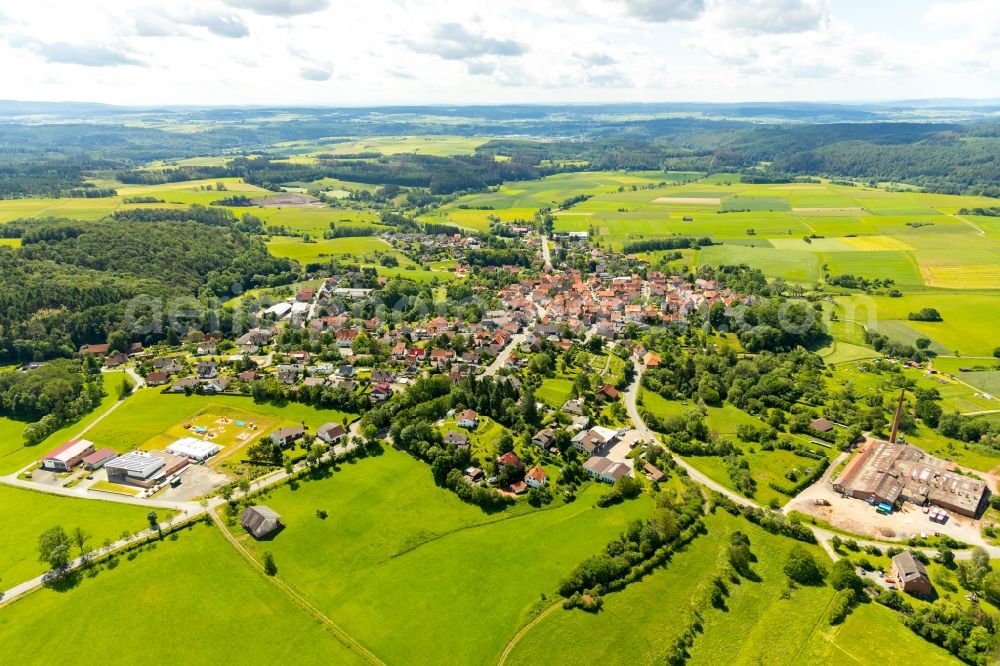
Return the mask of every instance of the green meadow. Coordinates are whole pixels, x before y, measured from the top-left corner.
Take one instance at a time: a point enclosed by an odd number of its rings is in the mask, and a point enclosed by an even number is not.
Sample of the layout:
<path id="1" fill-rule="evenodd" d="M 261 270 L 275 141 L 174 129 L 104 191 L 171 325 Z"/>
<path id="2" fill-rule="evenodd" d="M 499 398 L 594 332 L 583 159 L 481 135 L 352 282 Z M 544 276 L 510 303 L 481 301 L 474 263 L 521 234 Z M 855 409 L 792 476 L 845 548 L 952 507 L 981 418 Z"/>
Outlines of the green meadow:
<path id="1" fill-rule="evenodd" d="M 736 432 L 740 425 L 762 426 L 762 421 L 728 403 L 718 407 L 707 407 L 706 417 L 710 433 L 714 436 L 727 437 L 741 448 L 750 465 L 751 474 L 757 485 L 753 498 L 757 503 L 767 505 L 773 498 L 783 505 L 789 497 L 770 488 L 768 484 L 772 482 L 783 487 L 789 487 L 793 484 L 784 475 L 793 470 L 803 475 L 818 463 L 815 459 L 795 455 L 789 451 L 779 450 L 765 451 L 759 449 L 759 445 L 744 443 L 737 439 Z M 698 407 L 694 404 L 668 400 L 652 392 L 644 390 L 640 394 L 640 404 L 651 413 L 659 417 L 680 416 Z M 686 456 L 684 460 L 721 485 L 735 491 L 726 469 L 722 458 L 717 456 Z M 833 455 L 833 450 L 812 444 L 808 437 L 797 435 L 786 435 L 805 447 L 829 457 Z"/>
<path id="2" fill-rule="evenodd" d="M 699 582 L 710 579 L 733 531 L 739 530 L 747 534 L 757 562 L 752 568 L 761 580 L 730 583 L 724 607 L 704 610 L 704 632 L 698 635 L 690 652 L 691 664 L 784 664 L 845 662 L 872 665 L 913 661 L 932 664 L 954 664 L 946 652 L 913 635 L 891 611 L 873 604 L 862 604 L 844 624 L 833 628 L 826 621 L 827 608 L 835 592 L 830 588 L 799 587 L 785 599 L 786 579 L 781 566 L 795 542 L 769 533 L 741 519 L 720 512 L 706 517 L 707 532 L 646 578 L 606 597 L 599 613 L 557 609 L 528 630 L 512 650 L 507 664 L 600 662 L 610 664 L 662 664 L 675 640 L 687 628 L 683 625 Z M 817 548 L 812 549 L 821 562 L 827 557 Z"/>
<path id="3" fill-rule="evenodd" d="M 38 560 L 37 542 L 40 535 L 51 527 L 60 526 L 69 534 L 78 526 L 90 535 L 88 550 L 99 548 L 106 539 L 117 540 L 123 531 L 133 534 L 147 528 L 146 515 L 148 508 L 90 499 L 80 499 L 55 496 L 41 492 L 0 485 L 0 504 L 4 509 L 0 516 L 0 590 L 11 587 L 45 572 L 49 568 Z M 73 547 L 73 557 L 81 554 Z"/>
<path id="4" fill-rule="evenodd" d="M 146 644 L 156 663 L 215 664 L 236 661 L 247 663 L 287 663 L 291 654 L 296 664 L 363 663 L 362 658 L 342 644 L 330 630 L 299 607 L 262 574 L 248 564 L 215 528 L 200 524 L 145 548 L 134 557 L 116 557 L 116 566 L 101 565 L 82 576 L 78 585 L 64 592 L 42 589 L 0 611 L 0 641 L 11 658 L 22 664 L 51 664 L 52 651 L 43 647 L 51 641 L 53 626 L 60 626 L 60 643 L 71 650 L 74 664 L 102 664 L 126 659 L 127 646 Z M 143 522 L 144 510 L 136 508 L 139 525 Z"/>
<path id="5" fill-rule="evenodd" d="M 282 515 L 287 528 L 264 545 L 241 536 L 253 549 L 272 551 L 281 577 L 387 663 L 480 663 L 493 662 L 535 605 L 553 597 L 558 581 L 578 563 L 601 548 L 622 530 L 628 520 L 645 516 L 652 508 L 648 496 L 607 509 L 593 508 L 602 487 L 587 485 L 575 502 L 539 511 L 508 511 L 492 515 L 458 501 L 452 493 L 435 486 L 426 465 L 389 448 L 382 455 L 347 466 L 325 479 L 274 490 L 262 501 Z M 329 512 L 325 521 L 316 515 L 317 509 Z"/>

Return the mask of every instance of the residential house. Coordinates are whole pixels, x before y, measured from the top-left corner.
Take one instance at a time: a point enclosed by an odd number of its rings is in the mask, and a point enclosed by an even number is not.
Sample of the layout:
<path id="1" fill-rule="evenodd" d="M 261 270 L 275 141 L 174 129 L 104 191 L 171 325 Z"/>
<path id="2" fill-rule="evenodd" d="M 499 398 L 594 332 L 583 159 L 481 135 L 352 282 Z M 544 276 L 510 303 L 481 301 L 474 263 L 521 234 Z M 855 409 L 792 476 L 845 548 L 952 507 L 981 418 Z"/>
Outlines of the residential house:
<path id="1" fill-rule="evenodd" d="M 512 452 L 507 452 L 496 458 L 498 465 L 512 466 L 519 472 L 524 472 L 524 464 L 517 455 Z"/>
<path id="2" fill-rule="evenodd" d="M 908 593 L 922 595 L 929 595 L 933 593 L 933 588 L 926 569 L 922 563 L 914 557 L 910 551 L 904 551 L 892 557 L 892 571 L 899 588 Z"/>
<path id="3" fill-rule="evenodd" d="M 346 435 L 346 430 L 342 424 L 330 422 L 323 425 L 317 430 L 317 437 L 323 441 L 331 444 L 335 444 Z"/>
<path id="4" fill-rule="evenodd" d="M 279 381 L 284 384 L 294 384 L 297 382 L 300 375 L 304 370 L 303 366 L 299 364 L 288 364 L 284 365 L 279 365 L 277 369 L 277 377 Z"/>
<path id="5" fill-rule="evenodd" d="M 393 391 L 388 382 L 380 382 L 372 385 L 370 392 L 370 400 L 376 403 L 383 402 L 389 399 L 393 395 Z"/>
<path id="6" fill-rule="evenodd" d="M 171 376 L 167 373 L 162 371 L 155 371 L 147 374 L 146 378 L 146 383 L 150 386 L 158 386 L 166 384 L 169 380 Z"/>
<path id="7" fill-rule="evenodd" d="M 445 444 L 452 444 L 459 447 L 465 447 L 469 445 L 469 438 L 468 434 L 460 431 L 450 430 L 445 434 L 443 440 Z"/>
<path id="8" fill-rule="evenodd" d="M 195 367 L 196 372 L 199 378 L 204 379 L 215 378 L 218 374 L 218 364 L 213 361 L 198 362 Z"/>
<path id="9" fill-rule="evenodd" d="M 194 390 L 199 387 L 200 382 L 197 377 L 190 376 L 182 378 L 176 381 L 171 385 L 170 390 L 173 392 L 184 392 L 188 390 Z"/>
<path id="10" fill-rule="evenodd" d="M 609 384 L 604 384 L 596 393 L 597 398 L 601 400 L 613 401 L 618 399 L 619 395 L 619 392 L 616 388 Z"/>
<path id="11" fill-rule="evenodd" d="M 283 448 L 290 446 L 304 435 L 304 428 L 300 425 L 280 428 L 271 434 L 270 438 L 273 443 L 278 445 Z"/>
<path id="12" fill-rule="evenodd" d="M 467 409 L 458 414 L 457 421 L 458 426 L 469 429 L 476 428 L 478 421 L 478 414 L 473 410 Z"/>
<path id="13" fill-rule="evenodd" d="M 200 384 L 202 391 L 208 393 L 222 393 L 227 389 L 233 380 L 233 377 L 224 376 L 222 377 L 216 377 L 211 379 L 203 380 Z"/>
<path id="14" fill-rule="evenodd" d="M 548 476 L 542 468 L 537 466 L 527 472 L 524 478 L 525 483 L 532 488 L 536 488 L 544 486 L 548 481 Z"/>
<path id="15" fill-rule="evenodd" d="M 390 383 L 395 382 L 396 378 L 394 373 L 390 370 L 376 369 L 371 371 L 371 376 L 370 380 L 372 384 L 383 383 Z"/>
<path id="16" fill-rule="evenodd" d="M 546 428 L 537 432 L 532 438 L 532 443 L 541 448 L 546 449 L 553 445 L 555 437 L 555 432 L 550 428 Z"/>
<path id="17" fill-rule="evenodd" d="M 649 480 L 657 483 L 661 482 L 666 478 L 666 474 L 661 470 L 648 462 L 644 464 L 643 469 L 646 475 Z"/>
<path id="18" fill-rule="evenodd" d="M 631 476 L 631 471 L 627 465 L 623 463 L 615 462 L 607 458 L 598 456 L 592 456 L 583 463 L 584 470 L 593 477 L 601 481 L 608 483 L 613 483 L 624 476 Z"/>
<path id="19" fill-rule="evenodd" d="M 567 400 L 561 407 L 562 411 L 572 415 L 579 416 L 583 416 L 583 408 L 584 402 L 581 398 Z"/>

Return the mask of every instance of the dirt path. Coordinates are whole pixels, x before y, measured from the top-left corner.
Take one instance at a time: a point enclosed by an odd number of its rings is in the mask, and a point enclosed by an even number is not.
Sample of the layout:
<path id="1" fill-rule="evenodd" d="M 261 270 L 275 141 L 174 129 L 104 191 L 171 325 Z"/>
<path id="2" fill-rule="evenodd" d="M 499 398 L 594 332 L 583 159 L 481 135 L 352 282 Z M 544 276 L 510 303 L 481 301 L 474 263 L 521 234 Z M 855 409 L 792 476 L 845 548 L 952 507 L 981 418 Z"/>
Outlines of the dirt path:
<path id="1" fill-rule="evenodd" d="M 560 601 L 550 606 L 531 621 L 522 627 L 508 642 L 505 646 L 497 662 L 498 666 L 502 666 L 506 661 L 512 651 L 524 636 L 536 625 L 553 612 L 561 608 L 562 602 Z"/>
<path id="2" fill-rule="evenodd" d="M 289 585 L 275 576 L 270 576 L 265 573 L 262 564 L 231 534 L 215 511 L 209 511 L 212 520 L 226 538 L 248 562 L 290 598 L 297 605 L 323 623 L 336 635 L 339 640 L 370 663 L 384 666 L 384 662 L 366 648 L 321 611 L 310 603 Z"/>

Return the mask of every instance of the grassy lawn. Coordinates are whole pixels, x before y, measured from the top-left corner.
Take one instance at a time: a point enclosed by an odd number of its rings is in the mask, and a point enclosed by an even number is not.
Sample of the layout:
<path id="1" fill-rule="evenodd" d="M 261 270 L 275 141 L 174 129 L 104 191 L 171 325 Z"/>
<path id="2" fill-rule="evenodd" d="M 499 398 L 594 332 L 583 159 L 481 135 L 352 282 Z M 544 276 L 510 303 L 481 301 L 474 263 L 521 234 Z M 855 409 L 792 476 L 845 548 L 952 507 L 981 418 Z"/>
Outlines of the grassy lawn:
<path id="1" fill-rule="evenodd" d="M 61 640 L 72 647 L 72 661 L 76 664 L 108 664 L 110 647 L 148 643 L 155 632 L 155 662 L 160 663 L 215 664 L 237 661 L 248 663 L 284 663 L 292 653 L 296 664 L 360 663 L 360 658 L 341 644 L 319 621 L 313 619 L 255 570 L 211 527 L 201 525 L 182 531 L 177 541 L 168 539 L 132 558 L 119 558 L 116 568 L 101 567 L 93 579 L 85 575 L 78 586 L 64 593 L 44 589 L 16 602 L 13 607 L 0 613 L 0 641 L 19 664 L 51 664 L 51 653 L 38 647 L 50 639 L 54 624 L 64 627 Z M 204 630 L 184 632 L 194 620 Z"/>
<path id="2" fill-rule="evenodd" d="M 0 485 L 0 504 L 5 510 L 0 514 L 0 533 L 3 545 L 0 549 L 0 589 L 5 589 L 42 573 L 49 568 L 38 561 L 37 542 L 41 533 L 55 526 L 62 526 L 68 533 L 79 526 L 92 537 L 89 543 L 90 548 L 100 547 L 106 538 L 117 539 L 123 530 L 135 533 L 147 527 L 146 508 L 116 503 L 53 496 L 44 493 Z"/>
<path id="3" fill-rule="evenodd" d="M 275 490 L 264 502 L 283 516 L 288 528 L 265 547 L 273 552 L 281 575 L 387 663 L 440 663 L 443 655 L 456 664 L 492 662 L 533 605 L 553 593 L 561 577 L 619 533 L 629 519 L 646 515 L 652 505 L 647 497 L 603 510 L 592 507 L 602 488 L 588 486 L 574 503 L 547 510 L 486 515 L 478 508 L 459 502 L 451 492 L 435 487 L 427 466 L 391 449 L 377 458 L 364 460 L 326 479 Z M 325 521 L 315 515 L 318 508 L 330 512 Z"/>
<path id="4" fill-rule="evenodd" d="M 568 379 L 552 378 L 547 378 L 542 381 L 540 388 L 536 392 L 536 397 L 555 408 L 559 408 L 569 397 L 572 391 L 573 381 Z"/>
<path id="5" fill-rule="evenodd" d="M 949 665 L 961 663 L 941 648 L 926 641 L 903 627 L 893 611 L 873 603 L 859 605 L 845 622 L 837 626 L 819 624 L 809 637 L 809 641 L 800 654 L 804 663 L 831 663 L 869 665 L 913 663 L 932 665 Z"/>

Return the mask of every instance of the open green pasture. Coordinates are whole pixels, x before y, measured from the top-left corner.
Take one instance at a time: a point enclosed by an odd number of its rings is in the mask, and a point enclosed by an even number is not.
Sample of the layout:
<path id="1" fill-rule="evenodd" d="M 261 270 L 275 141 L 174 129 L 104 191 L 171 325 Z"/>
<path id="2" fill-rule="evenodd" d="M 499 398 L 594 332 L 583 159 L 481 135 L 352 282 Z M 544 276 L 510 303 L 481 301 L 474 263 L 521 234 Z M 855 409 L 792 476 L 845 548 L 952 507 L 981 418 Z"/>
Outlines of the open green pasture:
<path id="1" fill-rule="evenodd" d="M 628 520 L 646 515 L 652 508 L 648 496 L 604 510 L 592 506 L 602 488 L 588 485 L 575 502 L 546 510 L 488 515 L 434 485 L 428 466 L 390 448 L 379 457 L 359 461 L 326 479 L 275 490 L 262 501 L 282 515 L 287 527 L 269 543 L 251 546 L 273 552 L 280 575 L 368 648 L 388 663 L 441 663 L 442 656 L 459 663 L 494 663 L 502 648 L 545 595 L 552 597 L 558 581 L 583 559 L 595 553 L 622 530 Z M 326 521 L 316 516 L 318 508 L 329 512 Z"/>
<path id="2" fill-rule="evenodd" d="M 145 548 L 133 558 L 119 557 L 114 568 L 101 564 L 92 576 L 86 572 L 77 586 L 63 592 L 46 589 L 36 592 L 0 612 L 0 642 L 21 664 L 49 664 L 53 658 L 45 647 L 51 640 L 53 626 L 61 627 L 60 641 L 72 647 L 72 661 L 77 664 L 103 664 L 118 660 L 126 646 L 148 643 L 157 663 L 214 664 L 238 661 L 249 663 L 286 663 L 292 654 L 299 664 L 364 663 L 360 656 L 348 649 L 318 620 L 309 615 L 245 561 L 214 527 L 200 525 L 181 531 L 176 541 L 169 538 Z M 135 508 L 139 528 L 144 522 L 144 510 Z M 198 623 L 202 630 L 192 630 L 191 623 Z"/>
<path id="3" fill-rule="evenodd" d="M 891 611 L 874 604 L 862 604 L 844 624 L 833 628 L 826 621 L 827 610 L 834 593 L 830 587 L 800 587 L 785 598 L 786 579 L 781 566 L 795 542 L 769 533 L 741 519 L 718 512 L 706 518 L 707 531 L 655 572 L 621 592 L 608 594 L 599 613 L 556 610 L 529 629 L 511 653 L 509 664 L 596 662 L 612 664 L 643 664 L 662 663 L 676 638 L 683 632 L 687 609 L 700 582 L 710 579 L 732 532 L 738 529 L 749 536 L 751 549 L 758 561 L 752 567 L 761 580 L 729 584 L 724 607 L 704 610 L 704 633 L 698 635 L 690 652 L 689 664 L 786 664 L 843 662 L 875 666 L 912 661 L 934 664 L 955 663 L 943 650 L 927 643 L 908 630 Z M 812 549 L 821 562 L 827 557 L 817 548 Z M 600 640 L 581 639 L 600 636 Z"/>
<path id="4" fill-rule="evenodd" d="M 957 350 L 961 355 L 976 356 L 990 356 L 999 343 L 996 331 L 1000 328 L 1000 309 L 997 305 L 1000 292 L 969 290 L 961 292 L 938 290 L 908 293 L 904 291 L 902 297 L 874 296 L 861 295 L 837 297 L 838 315 L 843 319 L 855 319 L 867 325 L 874 317 L 876 327 L 880 330 L 890 321 L 896 321 L 941 345 L 952 354 Z M 943 318 L 942 322 L 907 321 L 907 314 L 929 307 L 937 309 Z"/>
<path id="5" fill-rule="evenodd" d="M 0 516 L 0 590 L 6 589 L 45 572 L 49 568 L 39 561 L 37 546 L 39 536 L 51 527 L 61 526 L 69 534 L 78 526 L 89 535 L 88 550 L 99 548 L 106 539 L 117 540 L 126 529 L 131 535 L 149 527 L 146 518 L 147 508 L 98 500 L 61 497 L 31 490 L 0 486 L 0 504 L 4 509 Z M 76 557 L 80 554 L 74 546 L 72 555 Z M 10 616 L 9 612 L 0 614 Z"/>
<path id="6" fill-rule="evenodd" d="M 306 242 L 300 237 L 275 236 L 268 243 L 268 250 L 275 256 L 293 259 L 303 264 L 313 262 L 321 262 L 330 258 L 352 258 L 367 264 L 364 258 L 376 252 L 392 255 L 398 259 L 401 266 L 413 265 L 412 261 L 393 248 L 389 243 L 376 237 L 368 236 L 313 240 Z"/>

